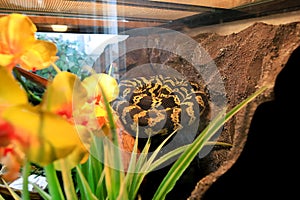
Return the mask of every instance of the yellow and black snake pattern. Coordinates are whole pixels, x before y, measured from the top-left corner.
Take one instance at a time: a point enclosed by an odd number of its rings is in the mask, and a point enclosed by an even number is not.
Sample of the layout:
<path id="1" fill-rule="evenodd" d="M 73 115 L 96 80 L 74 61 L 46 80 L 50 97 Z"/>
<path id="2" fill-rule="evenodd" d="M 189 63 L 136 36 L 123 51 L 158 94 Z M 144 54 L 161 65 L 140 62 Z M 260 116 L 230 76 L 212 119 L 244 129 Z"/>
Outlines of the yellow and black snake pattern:
<path id="1" fill-rule="evenodd" d="M 120 119 L 126 130 L 135 137 L 138 129 L 139 139 L 151 137 L 151 144 L 155 143 L 159 144 L 165 138 L 174 131 L 178 131 L 184 126 L 191 126 L 195 123 L 204 124 L 207 120 L 209 109 L 209 103 L 208 93 L 199 84 L 177 78 L 165 77 L 161 75 L 154 75 L 156 76 L 134 78 L 121 80 L 119 84 L 119 96 L 112 104 L 113 109 L 118 113 Z"/>

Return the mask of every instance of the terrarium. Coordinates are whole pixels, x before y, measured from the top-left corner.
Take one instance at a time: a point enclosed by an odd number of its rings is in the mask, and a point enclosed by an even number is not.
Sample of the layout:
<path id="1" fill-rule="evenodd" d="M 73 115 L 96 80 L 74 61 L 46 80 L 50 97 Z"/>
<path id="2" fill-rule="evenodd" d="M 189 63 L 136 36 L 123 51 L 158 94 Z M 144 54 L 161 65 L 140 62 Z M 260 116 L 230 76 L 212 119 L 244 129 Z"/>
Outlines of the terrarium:
<path id="1" fill-rule="evenodd" d="M 295 91 L 299 66 L 300 42 L 300 2 L 293 0 L 272 0 L 192 1 L 151 0 L 147 1 L 125 0 L 106 1 L 90 0 L 73 1 L 69 0 L 0 0 L 0 111 L 0 162 L 1 166 L 0 197 L 10 199 L 143 199 L 237 199 L 282 196 L 286 198 L 296 196 L 295 186 L 290 179 L 298 173 L 294 163 L 295 152 L 297 108 Z"/>

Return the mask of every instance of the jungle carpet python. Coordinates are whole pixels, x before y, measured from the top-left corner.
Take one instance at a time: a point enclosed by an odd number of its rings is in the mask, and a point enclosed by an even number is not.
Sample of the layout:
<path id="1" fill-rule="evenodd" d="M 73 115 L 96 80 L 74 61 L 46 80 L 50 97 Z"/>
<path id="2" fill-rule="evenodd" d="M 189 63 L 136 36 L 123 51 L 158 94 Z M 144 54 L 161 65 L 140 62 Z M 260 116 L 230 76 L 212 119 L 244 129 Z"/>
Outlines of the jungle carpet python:
<path id="1" fill-rule="evenodd" d="M 207 123 L 209 110 L 209 96 L 202 85 L 177 78 L 165 77 L 161 75 L 154 75 L 156 76 L 132 78 L 127 80 L 121 80 L 119 84 L 119 96 L 116 100 L 112 102 L 112 108 L 117 112 L 124 127 L 131 135 L 136 136 L 137 130 L 138 127 L 139 147 L 145 144 L 148 137 L 151 136 L 151 145 L 154 149 L 170 134 L 174 131 L 178 131 L 184 126 L 190 126 L 195 123 L 200 124 L 197 126 L 202 126 Z M 198 127 L 199 130 L 204 127 Z"/>

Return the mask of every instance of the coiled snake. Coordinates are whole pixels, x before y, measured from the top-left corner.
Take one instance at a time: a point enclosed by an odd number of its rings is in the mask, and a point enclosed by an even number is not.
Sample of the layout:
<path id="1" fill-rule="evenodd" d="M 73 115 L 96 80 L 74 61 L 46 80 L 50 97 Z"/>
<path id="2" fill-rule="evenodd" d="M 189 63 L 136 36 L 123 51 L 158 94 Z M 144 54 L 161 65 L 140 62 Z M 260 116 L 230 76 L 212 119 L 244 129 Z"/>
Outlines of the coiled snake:
<path id="1" fill-rule="evenodd" d="M 170 134 L 174 131 L 180 130 L 184 127 L 189 127 L 197 125 L 197 131 L 201 130 L 208 120 L 209 106 L 209 100 L 207 91 L 198 84 L 177 78 L 165 77 L 161 75 L 154 75 L 156 76 L 134 78 L 120 81 L 119 86 L 120 91 L 119 96 L 112 104 L 113 109 L 119 114 L 120 120 L 125 128 L 131 135 L 136 136 L 137 130 L 138 128 L 139 140 L 139 144 L 144 145 L 148 137 L 151 136 L 151 145 L 154 149 Z"/>

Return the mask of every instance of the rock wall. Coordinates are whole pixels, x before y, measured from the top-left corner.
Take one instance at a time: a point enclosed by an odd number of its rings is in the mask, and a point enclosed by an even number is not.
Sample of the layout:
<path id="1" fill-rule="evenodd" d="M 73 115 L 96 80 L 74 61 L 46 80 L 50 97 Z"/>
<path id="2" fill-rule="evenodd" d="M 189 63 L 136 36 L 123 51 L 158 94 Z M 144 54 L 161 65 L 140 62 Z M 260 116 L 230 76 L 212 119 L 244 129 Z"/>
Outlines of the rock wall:
<path id="1" fill-rule="evenodd" d="M 300 23 L 293 23 L 275 26 L 262 23 L 256 23 L 246 29 L 238 33 L 225 36 L 221 36 L 214 34 L 200 34 L 195 38 L 209 53 L 213 58 L 221 73 L 225 80 L 224 82 L 228 96 L 229 106 L 233 106 L 252 93 L 258 88 L 264 85 L 270 85 L 273 89 L 269 90 L 259 97 L 245 109 L 237 114 L 225 127 L 224 131 L 230 132 L 232 136 L 232 140 L 233 147 L 224 162 L 217 170 L 200 180 L 189 198 L 190 199 L 217 199 L 222 197 L 222 199 L 242 199 L 243 196 L 256 198 L 260 196 L 276 197 L 277 194 L 288 194 L 289 188 L 284 189 L 278 188 L 282 180 L 276 179 L 278 175 L 285 172 L 284 170 L 290 167 L 288 163 L 282 163 L 282 157 L 292 153 L 285 151 L 292 148 L 292 144 L 285 143 L 287 140 L 284 135 L 287 130 L 294 128 L 291 132 L 295 132 L 295 126 L 292 124 L 293 120 L 288 121 L 283 119 L 293 119 L 290 116 L 292 108 L 286 105 L 291 105 L 295 100 L 292 94 L 297 85 L 297 75 L 299 71 Z M 273 107 L 268 105 L 279 100 L 284 103 L 277 104 Z M 275 149 L 277 143 L 282 152 Z M 267 110 L 262 109 L 267 103 Z M 256 119 L 252 121 L 255 112 Z M 280 154 L 281 159 L 276 160 L 279 156 Z M 269 175 L 272 170 L 273 176 Z M 272 188 L 271 191 L 265 188 Z M 279 80 L 279 76 L 284 77 Z M 208 193 L 204 196 L 207 189 Z M 261 105 L 257 111 L 258 105 Z M 248 132 L 250 136 L 248 140 Z M 247 144 L 247 148 L 243 147 Z"/>

